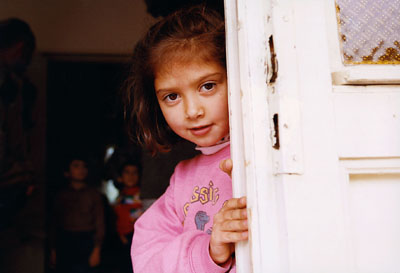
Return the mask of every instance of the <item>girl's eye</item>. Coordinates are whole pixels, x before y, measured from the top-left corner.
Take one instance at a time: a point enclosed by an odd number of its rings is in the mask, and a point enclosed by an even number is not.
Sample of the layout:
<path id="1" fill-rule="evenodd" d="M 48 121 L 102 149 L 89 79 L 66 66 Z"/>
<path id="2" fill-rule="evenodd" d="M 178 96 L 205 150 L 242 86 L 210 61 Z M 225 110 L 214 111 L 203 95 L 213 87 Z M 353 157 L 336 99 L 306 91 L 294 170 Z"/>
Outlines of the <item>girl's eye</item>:
<path id="1" fill-rule="evenodd" d="M 207 83 L 206 83 L 201 86 L 201 90 L 207 92 L 208 92 L 214 89 L 214 88 L 216 84 L 211 82 Z"/>
<path id="2" fill-rule="evenodd" d="M 164 97 L 164 100 L 171 102 L 176 100 L 177 98 L 178 100 L 178 94 L 174 93 L 171 93 Z"/>

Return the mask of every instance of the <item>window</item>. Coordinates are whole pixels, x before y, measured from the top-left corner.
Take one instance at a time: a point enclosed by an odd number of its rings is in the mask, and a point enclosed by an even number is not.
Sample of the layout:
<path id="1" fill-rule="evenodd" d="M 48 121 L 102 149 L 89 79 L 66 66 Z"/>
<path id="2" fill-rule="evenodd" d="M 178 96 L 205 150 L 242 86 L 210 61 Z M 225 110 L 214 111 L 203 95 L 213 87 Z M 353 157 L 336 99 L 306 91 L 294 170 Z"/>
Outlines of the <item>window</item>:
<path id="1" fill-rule="evenodd" d="M 338 36 L 330 35 L 332 76 L 334 85 L 353 84 L 400 84 L 400 0 L 337 0 L 331 2 L 328 8 L 328 26 L 331 33 L 337 32 Z"/>

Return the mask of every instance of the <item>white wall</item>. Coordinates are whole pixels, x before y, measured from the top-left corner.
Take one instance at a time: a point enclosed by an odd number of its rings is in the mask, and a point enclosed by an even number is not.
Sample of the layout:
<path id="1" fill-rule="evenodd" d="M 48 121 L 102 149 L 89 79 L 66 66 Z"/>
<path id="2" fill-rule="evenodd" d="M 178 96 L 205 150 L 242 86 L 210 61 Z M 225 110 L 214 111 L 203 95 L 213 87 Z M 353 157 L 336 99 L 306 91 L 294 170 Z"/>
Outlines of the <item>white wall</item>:
<path id="1" fill-rule="evenodd" d="M 130 54 L 135 43 L 145 31 L 154 19 L 150 15 L 146 13 L 146 8 L 144 0 L 41 0 L 0 0 L 0 20 L 10 17 L 18 17 L 28 22 L 34 32 L 37 39 L 38 52 L 54 53 L 103 54 Z"/>

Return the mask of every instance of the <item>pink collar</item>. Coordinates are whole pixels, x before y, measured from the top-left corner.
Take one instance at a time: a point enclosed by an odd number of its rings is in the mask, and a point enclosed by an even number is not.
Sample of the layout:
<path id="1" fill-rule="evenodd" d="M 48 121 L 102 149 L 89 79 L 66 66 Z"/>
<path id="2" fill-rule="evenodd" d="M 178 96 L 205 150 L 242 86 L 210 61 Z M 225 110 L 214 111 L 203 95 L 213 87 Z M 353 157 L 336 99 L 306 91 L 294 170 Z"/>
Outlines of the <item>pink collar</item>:
<path id="1" fill-rule="evenodd" d="M 206 147 L 196 146 L 195 149 L 200 151 L 205 155 L 211 155 L 216 153 L 224 148 L 230 144 L 230 136 L 229 134 L 226 136 L 221 140 L 215 144 L 216 145 Z"/>

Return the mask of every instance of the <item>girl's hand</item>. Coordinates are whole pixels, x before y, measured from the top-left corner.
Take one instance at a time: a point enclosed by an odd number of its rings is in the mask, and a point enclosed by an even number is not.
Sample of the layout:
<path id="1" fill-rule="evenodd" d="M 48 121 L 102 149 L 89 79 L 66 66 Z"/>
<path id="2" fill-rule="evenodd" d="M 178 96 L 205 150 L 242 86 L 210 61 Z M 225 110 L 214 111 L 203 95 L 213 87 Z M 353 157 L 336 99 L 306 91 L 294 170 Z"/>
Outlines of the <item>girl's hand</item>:
<path id="1" fill-rule="evenodd" d="M 221 170 L 227 174 L 231 177 L 233 165 L 232 161 L 229 157 L 229 159 L 226 159 L 221 161 L 219 166 Z"/>
<path id="2" fill-rule="evenodd" d="M 224 206 L 221 209 L 214 217 L 214 218 L 209 249 L 211 257 L 216 264 L 222 264 L 228 261 L 231 255 L 234 251 L 234 243 L 248 239 L 247 213 L 246 208 L 246 197 L 242 197 L 240 198 L 233 198 L 225 202 Z"/>

